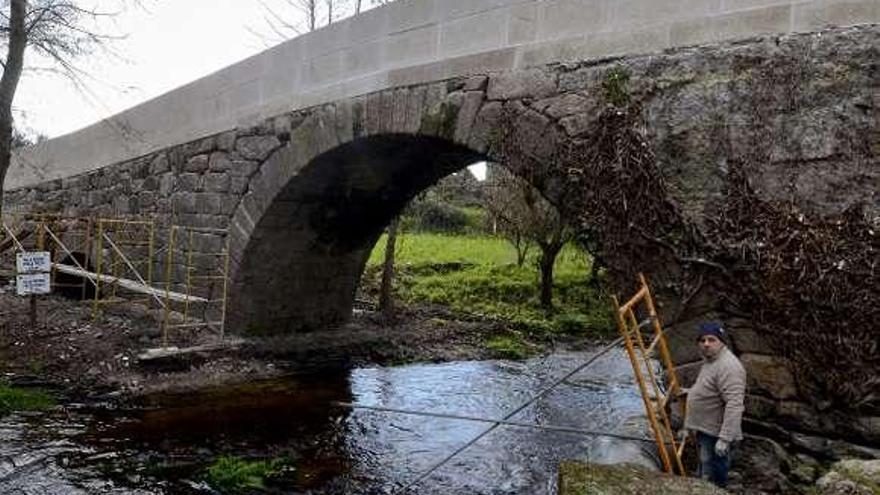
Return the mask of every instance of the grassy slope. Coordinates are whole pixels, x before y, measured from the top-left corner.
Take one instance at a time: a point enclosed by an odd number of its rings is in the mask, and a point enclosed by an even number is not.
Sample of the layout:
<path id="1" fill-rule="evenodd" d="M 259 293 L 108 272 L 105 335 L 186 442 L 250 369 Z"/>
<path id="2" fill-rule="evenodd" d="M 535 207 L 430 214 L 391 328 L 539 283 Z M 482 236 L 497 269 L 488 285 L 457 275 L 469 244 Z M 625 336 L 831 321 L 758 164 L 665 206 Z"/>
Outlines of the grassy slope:
<path id="1" fill-rule="evenodd" d="M 612 329 L 607 296 L 594 288 L 588 281 L 591 260 L 588 255 L 573 247 L 568 247 L 560 254 L 555 267 L 554 300 L 555 312 L 548 315 L 540 307 L 538 299 L 539 275 L 535 262 L 537 252 L 530 253 L 529 260 L 521 267 L 516 267 L 516 253 L 512 246 L 501 238 L 452 236 L 420 233 L 401 235 L 396 255 L 399 273 L 398 298 L 408 303 L 431 303 L 446 306 L 456 311 L 506 319 L 517 329 L 536 335 L 561 332 L 600 335 L 605 335 Z M 384 237 L 377 244 L 370 258 L 365 279 L 368 287 L 376 287 L 385 246 Z"/>

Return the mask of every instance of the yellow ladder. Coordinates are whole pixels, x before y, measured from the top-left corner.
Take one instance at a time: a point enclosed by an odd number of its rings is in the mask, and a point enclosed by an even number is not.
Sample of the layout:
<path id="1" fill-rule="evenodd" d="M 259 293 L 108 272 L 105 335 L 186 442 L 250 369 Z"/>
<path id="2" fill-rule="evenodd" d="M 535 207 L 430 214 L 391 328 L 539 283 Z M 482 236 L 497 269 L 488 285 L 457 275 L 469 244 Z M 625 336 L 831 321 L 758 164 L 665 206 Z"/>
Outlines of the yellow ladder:
<path id="1" fill-rule="evenodd" d="M 687 476 L 681 459 L 685 443 L 684 439 L 678 444 L 667 410 L 670 401 L 679 395 L 680 387 L 673 363 L 648 284 L 644 275 L 639 274 L 640 288 L 632 298 L 621 306 L 614 296 L 615 314 L 618 328 L 622 337 L 638 383 L 649 422 L 655 438 L 664 469 L 668 473 L 677 473 L 682 476 Z M 661 361 L 667 375 L 669 386 L 665 396 L 651 361 L 652 352 L 659 351 Z M 642 333 L 643 327 L 652 327 L 654 336 L 647 346 Z M 681 418 L 685 417 L 685 401 L 679 400 Z M 636 314 L 642 315 L 644 319 L 640 321 Z"/>

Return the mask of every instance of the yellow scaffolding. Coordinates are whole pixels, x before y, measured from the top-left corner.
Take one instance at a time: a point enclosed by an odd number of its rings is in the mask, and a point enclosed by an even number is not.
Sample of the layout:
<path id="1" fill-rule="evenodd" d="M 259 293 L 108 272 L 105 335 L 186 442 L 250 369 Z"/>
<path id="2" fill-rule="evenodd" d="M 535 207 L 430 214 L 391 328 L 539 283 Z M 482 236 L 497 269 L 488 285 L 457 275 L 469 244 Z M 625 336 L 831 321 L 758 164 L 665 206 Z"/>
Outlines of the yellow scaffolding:
<path id="1" fill-rule="evenodd" d="M 101 218 L 67 217 L 58 214 L 5 212 L 0 232 L 0 254 L 9 249 L 51 251 L 53 288 L 62 286 L 56 283 L 56 273 L 65 273 L 82 279 L 80 286 L 85 297 L 88 284 L 94 286 L 94 295 L 91 299 L 93 321 L 101 316 L 101 308 L 108 304 L 137 302 L 162 311 L 161 322 L 164 348 L 168 346 L 169 332 L 176 328 L 208 327 L 217 330 L 221 339 L 225 338 L 225 320 L 227 303 L 229 259 L 228 231 L 217 229 L 169 225 L 163 247 L 157 234 L 157 218 L 105 217 Z M 157 267 L 164 268 L 164 280 L 156 280 Z M 56 259 L 64 255 L 70 263 L 61 263 Z"/>
<path id="2" fill-rule="evenodd" d="M 221 338 L 225 338 L 225 323 L 228 287 L 229 251 L 229 238 L 227 229 L 223 229 L 170 225 L 168 233 L 165 256 L 165 280 L 166 302 L 162 323 L 163 346 L 167 348 L 169 333 L 172 329 L 207 327 L 216 330 Z M 172 300 L 177 302 L 176 309 L 180 315 L 179 322 L 172 322 Z M 186 297 L 175 299 L 171 297 L 172 287 Z M 205 249 L 197 249 L 197 243 L 202 243 Z"/>
<path id="3" fill-rule="evenodd" d="M 681 460 L 685 444 L 685 439 L 678 443 L 675 435 L 667 408 L 672 400 L 680 396 L 680 386 L 666 341 L 665 332 L 661 326 L 646 278 L 640 273 L 639 278 L 641 286 L 634 296 L 621 306 L 614 296 L 616 322 L 621 335 L 640 390 L 648 419 L 658 447 L 660 457 L 665 471 L 686 477 L 686 471 Z M 664 368 L 668 382 L 668 388 L 664 391 L 654 367 L 652 357 L 655 351 L 659 352 L 661 363 Z M 650 344 L 646 345 L 641 329 L 649 326 L 653 331 L 653 337 Z M 685 401 L 679 400 L 681 418 L 685 418 Z M 640 320 L 637 313 L 644 317 Z"/>
<path id="4" fill-rule="evenodd" d="M 164 305 L 156 294 L 146 290 L 137 290 L 134 285 L 123 281 L 133 281 L 147 289 L 153 285 L 153 270 L 155 254 L 155 219 L 117 218 L 99 218 L 95 221 L 94 236 L 94 251 L 95 265 L 94 274 L 91 278 L 96 286 L 92 307 L 93 319 L 97 318 L 102 305 L 124 302 L 139 302 L 151 308 L 154 300 L 159 306 Z M 121 298 L 118 291 L 120 288 L 148 296 L 140 299 Z"/>

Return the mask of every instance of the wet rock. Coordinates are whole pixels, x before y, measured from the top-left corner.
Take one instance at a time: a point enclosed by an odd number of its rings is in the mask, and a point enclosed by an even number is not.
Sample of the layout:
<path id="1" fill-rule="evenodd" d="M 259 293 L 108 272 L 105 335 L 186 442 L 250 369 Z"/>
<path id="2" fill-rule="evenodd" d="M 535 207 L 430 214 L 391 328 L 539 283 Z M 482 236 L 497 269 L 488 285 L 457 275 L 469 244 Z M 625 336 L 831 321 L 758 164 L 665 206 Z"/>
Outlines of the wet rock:
<path id="1" fill-rule="evenodd" d="M 723 494 L 727 492 L 699 479 L 678 477 L 660 473 L 638 466 L 628 464 L 602 465 L 572 461 L 563 461 L 559 467 L 559 495 L 571 495 L 588 493 L 592 495 L 609 495 L 644 494 L 648 493 L 662 495 L 708 495 Z"/>
<path id="2" fill-rule="evenodd" d="M 777 399 L 788 399 L 797 397 L 797 389 L 793 375 L 781 360 L 772 356 L 753 354 L 743 354 L 739 358 L 748 371 L 749 386 L 751 390 L 759 389 Z"/>
<path id="3" fill-rule="evenodd" d="M 791 456 L 775 441 L 765 437 L 751 435 L 747 435 L 736 452 L 732 466 L 732 470 L 736 472 L 743 483 L 742 487 L 731 486 L 731 491 L 746 493 L 790 493 L 794 486 L 788 479 L 788 475 L 791 471 L 794 462 Z"/>

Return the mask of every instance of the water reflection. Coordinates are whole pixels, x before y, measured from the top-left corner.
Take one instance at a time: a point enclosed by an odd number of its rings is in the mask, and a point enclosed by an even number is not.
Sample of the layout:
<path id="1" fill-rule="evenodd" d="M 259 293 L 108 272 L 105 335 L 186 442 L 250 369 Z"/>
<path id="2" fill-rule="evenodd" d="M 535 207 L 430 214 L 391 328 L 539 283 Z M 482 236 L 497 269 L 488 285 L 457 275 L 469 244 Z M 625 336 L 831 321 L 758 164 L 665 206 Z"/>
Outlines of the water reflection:
<path id="1" fill-rule="evenodd" d="M 134 411 L 77 411 L 32 417 L 12 416 L 0 428 L 0 493 L 212 493 L 201 480 L 205 465 L 221 454 L 263 458 L 284 456 L 296 460 L 297 475 L 270 489 L 278 493 L 388 493 L 401 488 L 489 427 L 483 423 L 333 407 L 334 401 L 500 419 L 589 357 L 590 353 L 560 353 L 521 362 L 486 361 L 371 368 L 304 376 L 192 394 L 153 396 Z M 533 494 L 554 493 L 557 461 L 567 458 L 612 458 L 616 453 L 638 458 L 640 446 L 575 434 L 502 425 L 417 485 L 417 493 Z M 633 433 L 628 419 L 641 414 L 641 400 L 631 381 L 631 368 L 621 352 L 612 352 L 514 417 L 514 421 L 626 433 Z M 22 492 L 22 480 L 43 488 Z M 39 459 L 36 463 L 21 462 L 21 456 Z"/>

